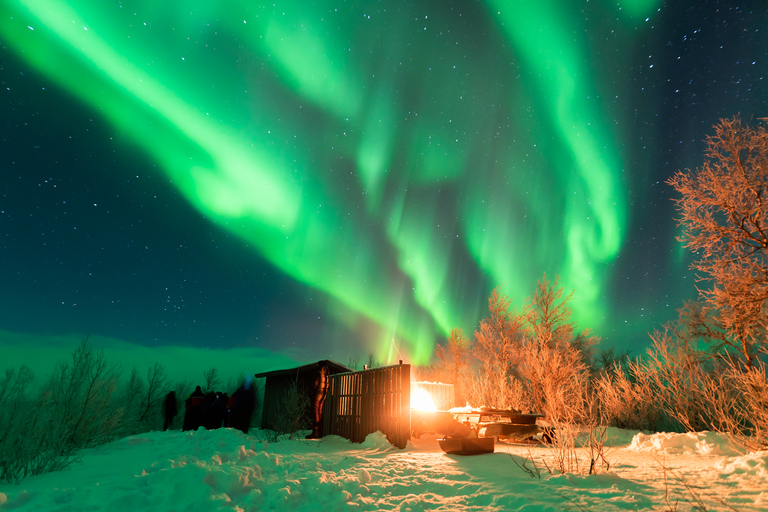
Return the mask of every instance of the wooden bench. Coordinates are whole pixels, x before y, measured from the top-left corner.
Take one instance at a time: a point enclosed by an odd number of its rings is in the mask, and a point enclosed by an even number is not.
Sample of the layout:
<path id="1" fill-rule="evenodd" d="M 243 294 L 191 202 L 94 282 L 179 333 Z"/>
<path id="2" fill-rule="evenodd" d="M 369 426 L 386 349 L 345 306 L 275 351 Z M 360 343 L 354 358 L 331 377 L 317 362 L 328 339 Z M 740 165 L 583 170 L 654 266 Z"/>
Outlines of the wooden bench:
<path id="1" fill-rule="evenodd" d="M 522 441 L 530 438 L 540 433 L 543 429 L 537 425 L 537 419 L 545 416 L 541 414 L 524 414 L 517 411 L 486 408 L 465 412 L 453 412 L 455 420 L 475 429 L 479 437 L 493 437 L 499 439 L 506 439 L 514 441 Z"/>

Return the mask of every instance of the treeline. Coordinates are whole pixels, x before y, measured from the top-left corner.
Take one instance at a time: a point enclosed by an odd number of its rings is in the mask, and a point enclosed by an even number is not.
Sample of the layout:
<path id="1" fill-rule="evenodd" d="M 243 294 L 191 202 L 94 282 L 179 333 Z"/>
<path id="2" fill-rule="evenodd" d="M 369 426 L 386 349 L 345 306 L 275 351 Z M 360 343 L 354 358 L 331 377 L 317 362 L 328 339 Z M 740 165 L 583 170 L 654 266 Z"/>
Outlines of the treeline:
<path id="1" fill-rule="evenodd" d="M 645 355 L 632 358 L 626 353 L 616 355 L 613 351 L 598 352 L 598 339 L 586 331 L 577 331 L 571 317 L 570 296 L 565 296 L 557 280 L 550 282 L 544 277 L 539 283 L 533 297 L 519 310 L 511 308 L 510 299 L 499 289 L 494 290 L 489 300 L 489 315 L 481 321 L 471 340 L 459 329 L 454 329 L 445 344 L 437 347 L 435 364 L 424 371 L 423 377 L 455 384 L 456 400 L 473 405 L 541 413 L 556 426 L 580 424 L 588 427 L 609 426 L 637 430 L 660 431 L 698 431 L 709 430 L 734 434 L 748 447 L 755 449 L 768 447 L 768 383 L 765 364 L 760 357 L 766 355 L 765 348 L 749 360 L 723 348 L 704 333 L 722 331 L 697 303 L 686 304 L 677 322 L 651 334 L 652 344 Z"/>
<path id="2" fill-rule="evenodd" d="M 86 340 L 76 348 L 69 359 L 59 363 L 49 377 L 40 385 L 32 385 L 36 377 L 28 367 L 8 369 L 0 380 L 0 481 L 17 482 L 26 477 L 65 468 L 75 460 L 80 449 L 97 445 L 119 438 L 163 428 L 162 402 L 174 390 L 178 412 L 169 428 L 180 429 L 184 416 L 184 401 L 199 383 L 204 392 L 217 391 L 223 386 L 227 392 L 234 392 L 245 380 L 244 374 L 223 384 L 216 369 L 205 371 L 200 383 L 186 382 L 171 383 L 163 367 L 158 362 L 143 373 L 135 369 L 124 379 L 119 365 L 107 359 L 103 352 L 94 350 Z"/>

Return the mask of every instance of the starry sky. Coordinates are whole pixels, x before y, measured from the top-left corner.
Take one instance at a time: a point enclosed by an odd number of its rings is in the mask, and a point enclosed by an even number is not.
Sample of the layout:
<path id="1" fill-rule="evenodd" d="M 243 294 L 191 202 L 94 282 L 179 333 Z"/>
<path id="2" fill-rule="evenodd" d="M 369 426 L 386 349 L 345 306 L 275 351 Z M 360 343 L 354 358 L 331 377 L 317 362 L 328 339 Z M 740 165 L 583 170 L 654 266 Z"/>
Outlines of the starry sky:
<path id="1" fill-rule="evenodd" d="M 689 255 L 678 241 L 672 189 L 663 182 L 676 170 L 700 166 L 705 138 L 719 118 L 739 115 L 750 124 L 768 115 L 768 5 L 758 0 L 743 2 L 634 0 L 339 1 L 151 0 L 4 0 L 0 16 L 0 344 L 37 350 L 86 337 L 141 352 L 251 350 L 254 357 L 304 361 L 328 357 L 344 363 L 351 357 L 428 363 L 434 346 L 455 326 L 470 334 L 487 310 L 487 296 L 499 285 L 519 307 L 545 273 L 573 293 L 574 320 L 601 338 L 603 346 L 643 353 L 651 330 L 676 317 L 676 310 L 697 295 Z"/>

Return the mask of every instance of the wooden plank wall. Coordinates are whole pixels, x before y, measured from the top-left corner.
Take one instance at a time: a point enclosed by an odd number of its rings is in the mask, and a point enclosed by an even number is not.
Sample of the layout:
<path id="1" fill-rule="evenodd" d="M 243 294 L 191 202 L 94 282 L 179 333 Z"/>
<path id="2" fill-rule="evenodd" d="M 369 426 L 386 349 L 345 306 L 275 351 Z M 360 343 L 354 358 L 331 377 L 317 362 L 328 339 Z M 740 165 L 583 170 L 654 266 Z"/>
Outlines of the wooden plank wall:
<path id="1" fill-rule="evenodd" d="M 424 390 L 428 392 L 434 401 L 437 410 L 446 411 L 456 406 L 454 396 L 454 385 L 450 384 L 419 381 L 412 384 L 415 388 Z"/>
<path id="2" fill-rule="evenodd" d="M 323 414 L 323 435 L 340 435 L 354 442 L 363 442 L 368 434 L 378 431 L 384 433 L 392 444 L 404 449 L 410 436 L 410 364 L 401 364 L 392 366 L 330 376 Z"/>

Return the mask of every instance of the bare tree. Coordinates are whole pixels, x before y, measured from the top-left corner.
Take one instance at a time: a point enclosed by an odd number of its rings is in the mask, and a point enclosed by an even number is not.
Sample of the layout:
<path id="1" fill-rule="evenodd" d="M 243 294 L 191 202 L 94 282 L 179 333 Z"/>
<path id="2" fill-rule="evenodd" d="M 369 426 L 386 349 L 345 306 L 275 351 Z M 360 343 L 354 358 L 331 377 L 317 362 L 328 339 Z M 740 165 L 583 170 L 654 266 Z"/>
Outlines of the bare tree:
<path id="1" fill-rule="evenodd" d="M 489 316 L 481 321 L 479 327 L 475 332 L 475 340 L 472 351 L 475 364 L 473 370 L 469 375 L 469 383 L 467 387 L 467 397 L 473 405 L 503 408 L 518 408 L 517 397 L 512 392 L 511 372 L 513 363 L 516 359 L 523 333 L 523 316 L 515 311 L 510 311 L 510 299 L 498 288 L 493 291 L 489 300 Z"/>
<path id="2" fill-rule="evenodd" d="M 469 340 L 460 328 L 453 328 L 445 345 L 437 345 L 435 351 L 436 363 L 430 370 L 432 375 L 442 382 L 454 384 L 455 396 L 454 401 L 462 406 L 465 402 L 465 392 L 467 381 L 467 373 L 470 367 L 472 347 Z"/>
<path id="3" fill-rule="evenodd" d="M 139 416 L 139 410 L 141 409 L 142 397 L 145 391 L 146 385 L 138 369 L 135 366 L 132 370 L 127 382 L 123 386 L 120 402 L 124 412 L 125 420 L 121 426 L 121 430 L 125 435 L 129 435 L 137 433 L 139 429 L 137 419 Z"/>
<path id="4" fill-rule="evenodd" d="M 167 374 L 161 364 L 156 361 L 155 365 L 147 370 L 147 386 L 145 391 L 142 396 L 141 405 L 138 421 L 142 424 L 149 422 L 153 418 L 160 418 L 159 406 L 169 389 Z"/>
<path id="5" fill-rule="evenodd" d="M 115 406 L 113 395 L 119 376 L 118 366 L 108 361 L 102 352 L 93 352 L 86 339 L 73 353 L 70 362 L 61 362 L 37 394 L 27 390 L 33 374 L 23 368 L 17 373 L 7 373 L 0 392 L 0 464 L 0 481 L 18 481 L 27 476 L 66 468 L 76 457 L 78 449 L 106 441 L 117 435 L 117 426 L 123 416 L 123 410 Z"/>
<path id="6" fill-rule="evenodd" d="M 31 369 L 26 366 L 22 366 L 17 370 L 13 368 L 6 370 L 5 377 L 0 380 L 0 427 L 0 447 L 7 440 L 12 429 L 20 420 L 20 416 L 25 414 L 24 407 L 28 399 L 28 387 L 34 379 L 34 375 Z"/>
<path id="7" fill-rule="evenodd" d="M 569 306 L 573 293 L 563 297 L 563 290 L 557 278 L 552 282 L 544 276 L 539 282 L 532 301 L 525 311 L 525 340 L 513 369 L 515 377 L 520 380 L 525 391 L 526 401 L 524 408 L 547 414 L 553 420 L 560 417 L 575 417 L 583 420 L 589 411 L 583 410 L 576 411 L 574 407 L 585 402 L 581 397 L 588 384 L 593 348 L 598 339 L 585 330 L 577 333 L 576 324 L 572 320 L 572 312 Z"/>
<path id="8" fill-rule="evenodd" d="M 599 351 L 593 361 L 592 369 L 595 371 L 612 371 L 617 368 L 622 369 L 626 374 L 630 361 L 630 351 L 626 349 L 617 354 L 614 347 L 610 347 Z"/>
<path id="9" fill-rule="evenodd" d="M 114 433 L 114 429 L 120 418 L 111 402 L 120 374 L 118 365 L 108 361 L 102 350 L 95 353 L 86 340 L 73 352 L 71 363 L 61 363 L 56 369 L 44 388 L 43 395 L 52 412 L 51 429 L 59 431 L 69 444 L 79 448 L 100 442 Z"/>
<path id="10" fill-rule="evenodd" d="M 694 171 L 679 171 L 667 181 L 682 196 L 674 200 L 680 215 L 678 222 L 684 230 L 680 240 L 698 256 L 691 268 L 697 271 L 699 280 L 712 282 L 712 288 L 698 290 L 706 305 L 706 312 L 712 312 L 717 322 L 723 325 L 726 335 L 723 340 L 726 346 L 738 351 L 744 358 L 747 367 L 751 367 L 760 348 L 766 346 L 766 302 L 768 298 L 768 204 L 766 200 L 768 181 L 768 133 L 765 127 L 749 128 L 737 116 L 732 119 L 722 119 L 714 127 L 716 135 L 707 137 L 704 164 Z"/>
<path id="11" fill-rule="evenodd" d="M 538 283 L 533 299 L 526 311 L 526 319 L 530 338 L 540 346 L 546 345 L 551 348 L 562 348 L 569 345 L 576 350 L 585 364 L 591 363 L 593 347 L 598 343 L 598 338 L 592 335 L 587 329 L 577 332 L 575 323 L 572 319 L 572 311 L 569 304 L 573 296 L 573 291 L 565 297 L 558 277 L 552 282 L 544 275 Z"/>
<path id="12" fill-rule="evenodd" d="M 212 368 L 204 372 L 204 382 L 203 391 L 206 393 L 215 391 L 222 383 L 222 382 L 218 374 L 218 370 L 216 368 Z"/>
<path id="13" fill-rule="evenodd" d="M 374 353 L 369 353 L 367 365 L 367 368 L 370 369 L 380 367 L 381 365 L 375 358 L 373 354 Z"/>

